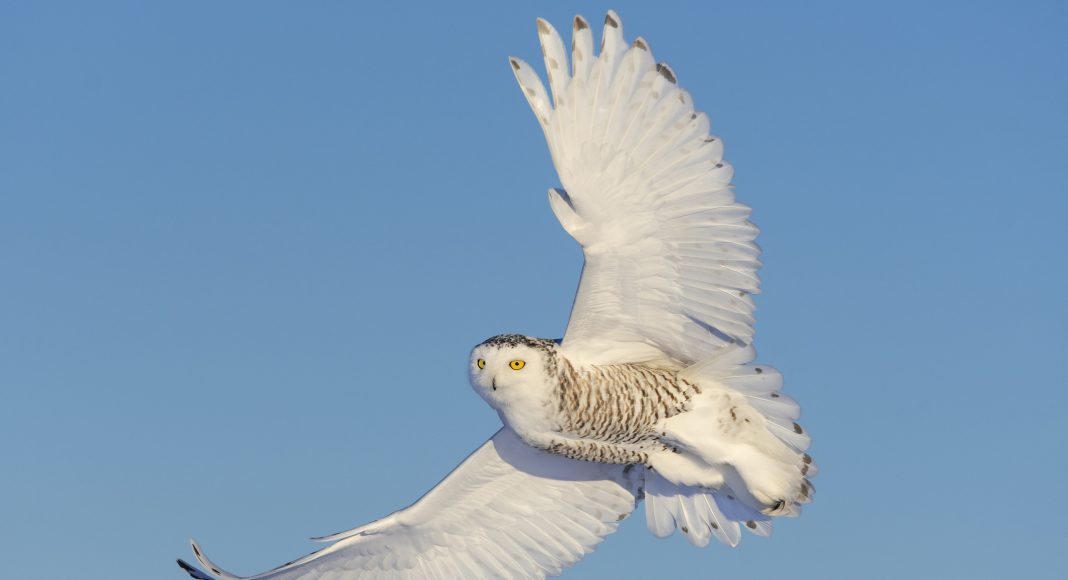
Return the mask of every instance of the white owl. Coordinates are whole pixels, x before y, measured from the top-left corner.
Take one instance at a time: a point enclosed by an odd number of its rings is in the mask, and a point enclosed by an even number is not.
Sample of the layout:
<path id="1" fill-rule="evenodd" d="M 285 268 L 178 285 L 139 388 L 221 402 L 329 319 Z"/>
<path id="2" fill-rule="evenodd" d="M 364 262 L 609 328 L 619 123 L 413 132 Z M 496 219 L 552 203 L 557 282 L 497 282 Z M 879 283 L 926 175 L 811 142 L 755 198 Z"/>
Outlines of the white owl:
<path id="1" fill-rule="evenodd" d="M 708 116 L 695 110 L 689 94 L 678 87 L 674 70 L 654 60 L 649 45 L 640 37 L 627 46 L 617 14 L 607 13 L 599 55 L 586 20 L 575 17 L 569 72 L 564 41 L 546 21 L 537 22 L 552 98 L 530 65 L 511 57 L 510 64 L 546 136 L 563 188 L 549 190 L 549 203 L 563 227 L 583 248 L 585 264 L 569 324 L 561 341 L 514 335 L 496 335 L 473 348 L 469 374 L 474 389 L 498 412 L 505 426 L 415 504 L 367 525 L 317 540 L 333 542 L 322 550 L 252 578 L 287 579 L 540 577 L 557 574 L 590 551 L 645 499 L 647 526 L 657 537 L 669 537 L 677 528 L 693 545 L 704 546 L 713 538 L 735 547 L 743 529 L 768 536 L 773 516 L 796 516 L 811 496 L 815 465 L 805 452 L 810 438 L 798 424 L 799 406 L 780 391 L 783 377 L 773 368 L 753 363 L 753 294 L 758 292 L 758 229 L 748 222 L 749 208 L 735 201 L 720 139 L 710 136 Z M 193 542 L 198 562 L 219 578 L 238 578 L 213 564 Z M 179 560 L 191 577 L 212 580 L 211 575 Z"/>

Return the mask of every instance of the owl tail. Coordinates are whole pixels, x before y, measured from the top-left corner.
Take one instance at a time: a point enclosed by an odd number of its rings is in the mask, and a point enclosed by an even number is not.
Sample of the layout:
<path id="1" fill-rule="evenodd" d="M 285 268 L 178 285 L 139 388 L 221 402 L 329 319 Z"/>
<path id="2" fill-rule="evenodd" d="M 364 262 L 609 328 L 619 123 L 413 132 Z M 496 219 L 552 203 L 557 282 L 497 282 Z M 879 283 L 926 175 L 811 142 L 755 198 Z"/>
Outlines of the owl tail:
<path id="1" fill-rule="evenodd" d="M 809 502 L 815 490 L 807 478 L 816 474 L 816 466 L 805 451 L 810 441 L 808 434 L 795 422 L 801 412 L 797 402 L 781 393 L 782 375 L 772 367 L 754 364 L 755 352 L 750 346 L 732 346 L 680 372 L 679 378 L 700 385 L 707 392 L 726 389 L 743 398 L 752 413 L 762 414 L 765 433 L 758 437 L 745 437 L 748 443 L 724 441 L 722 436 L 709 431 L 722 404 L 696 400 L 694 409 L 668 420 L 665 436 L 679 445 L 683 455 L 674 455 L 671 460 L 680 461 L 688 457 L 710 465 L 722 465 L 725 459 L 715 455 L 724 450 L 744 448 L 749 451 L 749 456 L 763 456 L 762 447 L 772 456 L 774 447 L 786 452 L 801 469 L 801 491 L 795 502 L 783 502 L 769 510 L 750 494 L 746 484 L 737 474 L 746 467 L 732 459 L 742 460 L 740 454 L 725 463 L 736 469 L 722 469 L 726 481 L 713 489 L 677 484 L 668 479 L 673 473 L 654 470 L 647 471 L 645 486 L 646 517 L 649 530 L 658 537 L 670 536 L 677 528 L 693 544 L 700 547 L 708 544 L 712 537 L 734 548 L 739 542 L 742 528 L 761 536 L 771 535 L 773 516 L 798 516 L 801 503 Z M 759 445 L 760 440 L 771 441 L 772 445 Z"/>
<path id="2" fill-rule="evenodd" d="M 766 537 L 772 533 L 771 517 L 750 508 L 735 498 L 729 487 L 725 486 L 716 491 L 674 484 L 654 471 L 647 471 L 645 483 L 646 520 L 649 531 L 659 538 L 669 537 L 677 528 L 690 543 L 698 547 L 705 547 L 713 537 L 732 548 L 740 543 L 742 527 L 757 535 Z"/>

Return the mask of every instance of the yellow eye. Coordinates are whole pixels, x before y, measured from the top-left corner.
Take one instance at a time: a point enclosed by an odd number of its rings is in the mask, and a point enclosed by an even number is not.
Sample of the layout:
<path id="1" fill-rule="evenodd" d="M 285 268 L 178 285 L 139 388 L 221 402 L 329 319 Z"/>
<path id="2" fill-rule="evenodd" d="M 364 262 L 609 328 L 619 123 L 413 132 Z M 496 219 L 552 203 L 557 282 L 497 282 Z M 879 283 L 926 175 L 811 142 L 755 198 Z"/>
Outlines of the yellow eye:
<path id="1" fill-rule="evenodd" d="M 476 363 L 478 368 L 480 369 L 484 369 L 486 363 L 484 359 L 477 359 Z"/>
<path id="2" fill-rule="evenodd" d="M 516 359 L 517 360 L 512 360 L 509 364 L 510 368 L 514 370 L 519 370 L 525 367 L 525 361 Z"/>

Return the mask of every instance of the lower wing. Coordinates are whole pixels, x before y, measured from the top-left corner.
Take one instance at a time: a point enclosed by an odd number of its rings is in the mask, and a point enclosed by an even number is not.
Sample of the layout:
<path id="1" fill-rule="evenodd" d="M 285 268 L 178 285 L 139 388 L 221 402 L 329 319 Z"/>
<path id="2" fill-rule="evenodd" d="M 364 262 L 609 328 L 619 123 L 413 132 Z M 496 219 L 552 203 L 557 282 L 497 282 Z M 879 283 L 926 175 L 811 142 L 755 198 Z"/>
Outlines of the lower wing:
<path id="1" fill-rule="evenodd" d="M 335 542 L 326 548 L 262 574 L 246 579 L 308 580 L 312 579 L 538 577 L 557 574 L 593 550 L 635 508 L 641 482 L 641 469 L 570 460 L 527 446 L 506 426 L 484 444 L 416 503 L 375 522 L 318 540 Z M 225 571 L 208 559 L 194 541 L 193 552 L 207 573 L 179 559 L 179 565 L 194 578 L 233 580 L 242 578 Z"/>

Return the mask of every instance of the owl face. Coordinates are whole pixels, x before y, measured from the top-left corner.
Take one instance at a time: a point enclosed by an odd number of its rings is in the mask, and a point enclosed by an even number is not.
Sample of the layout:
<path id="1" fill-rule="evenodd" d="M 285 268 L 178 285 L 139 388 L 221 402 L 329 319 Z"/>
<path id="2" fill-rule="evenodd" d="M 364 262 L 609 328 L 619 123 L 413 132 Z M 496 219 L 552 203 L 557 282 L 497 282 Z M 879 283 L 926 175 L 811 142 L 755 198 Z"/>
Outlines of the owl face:
<path id="1" fill-rule="evenodd" d="M 528 411 L 533 412 L 545 405 L 552 391 L 547 365 L 548 349 L 553 342 L 514 335 L 502 335 L 483 342 L 472 350 L 469 365 L 470 380 L 473 387 L 489 404 L 503 414 L 509 415 Z"/>

